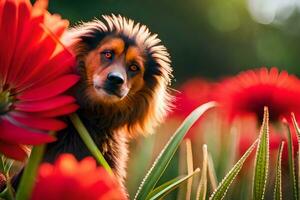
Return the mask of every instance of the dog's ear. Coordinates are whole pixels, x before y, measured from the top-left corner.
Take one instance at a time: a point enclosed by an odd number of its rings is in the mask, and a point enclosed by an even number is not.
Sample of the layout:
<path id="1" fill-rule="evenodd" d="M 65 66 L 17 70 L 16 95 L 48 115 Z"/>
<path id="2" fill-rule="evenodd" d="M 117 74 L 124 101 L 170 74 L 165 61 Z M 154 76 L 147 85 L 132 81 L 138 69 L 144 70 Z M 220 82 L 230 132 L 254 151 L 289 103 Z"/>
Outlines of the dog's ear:
<path id="1" fill-rule="evenodd" d="M 62 37 L 62 42 L 72 53 L 76 55 L 76 57 L 80 57 L 81 55 L 85 55 L 90 51 L 96 48 L 102 39 L 106 36 L 107 32 L 105 30 L 104 25 L 101 21 L 97 20 L 95 20 L 90 22 L 84 23 L 82 23 L 75 27 L 70 29 L 66 32 L 64 34 Z"/>

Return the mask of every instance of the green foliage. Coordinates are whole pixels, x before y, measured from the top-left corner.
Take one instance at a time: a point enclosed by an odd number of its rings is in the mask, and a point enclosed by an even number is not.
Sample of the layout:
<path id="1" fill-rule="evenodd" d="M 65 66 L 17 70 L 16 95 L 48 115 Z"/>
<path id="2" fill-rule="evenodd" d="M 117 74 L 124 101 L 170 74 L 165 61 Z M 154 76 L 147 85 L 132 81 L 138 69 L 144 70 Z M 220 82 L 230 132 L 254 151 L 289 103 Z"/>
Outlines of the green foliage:
<path id="1" fill-rule="evenodd" d="M 169 163 L 176 151 L 180 143 L 187 132 L 200 116 L 207 111 L 207 110 L 216 106 L 216 102 L 209 102 L 207 103 L 202 105 L 193 111 L 184 121 L 174 134 L 160 153 L 155 161 L 153 165 L 144 178 L 136 194 L 134 199 L 141 200 L 146 198 L 148 194 L 152 191 L 159 179 L 161 177 Z"/>
<path id="2" fill-rule="evenodd" d="M 179 166 L 179 174 L 189 174 L 193 173 L 194 167 L 193 160 L 192 147 L 191 140 L 189 139 L 185 139 L 183 143 L 180 147 Z M 191 199 L 192 190 L 193 178 L 192 176 L 191 178 L 187 180 L 186 184 L 182 184 L 179 188 L 178 195 L 177 193 L 177 198 L 178 200 L 185 199 Z"/>
<path id="3" fill-rule="evenodd" d="M 181 184 L 182 184 L 186 181 L 193 177 L 195 175 L 200 172 L 200 169 L 198 167 L 195 171 L 190 174 L 183 177 L 178 177 L 171 180 L 165 183 L 151 191 L 149 195 L 147 196 L 146 200 L 153 200 L 160 199 L 170 192 L 171 191 L 175 189 Z"/>
<path id="4" fill-rule="evenodd" d="M 300 186 L 300 155 L 299 151 L 300 143 L 300 130 L 297 122 L 294 113 L 292 113 L 292 120 L 294 128 L 296 131 L 297 138 L 298 144 L 298 153 L 297 151 L 298 159 L 298 195 L 300 195 L 300 190 L 299 192 Z"/>
<path id="5" fill-rule="evenodd" d="M 276 175 L 274 191 L 274 200 L 282 200 L 282 171 L 281 167 L 282 155 L 284 144 L 284 142 L 282 142 L 279 149 L 277 160 Z"/>
<path id="6" fill-rule="evenodd" d="M 289 170 L 289 174 L 290 180 L 292 187 L 293 198 L 294 200 L 298 200 L 298 192 L 296 180 L 295 169 L 294 152 L 293 148 L 291 132 L 290 129 L 289 124 L 285 123 L 286 129 L 287 129 L 288 145 L 288 156 Z"/>
<path id="7" fill-rule="evenodd" d="M 266 199 L 265 192 L 268 179 L 269 161 L 269 114 L 267 106 L 264 109 L 264 116 L 259 136 L 224 177 L 217 187 L 218 178 L 215 174 L 215 169 L 212 158 L 205 145 L 203 145 L 202 167 L 200 180 L 193 186 L 192 178 L 200 172 L 200 168 L 194 169 L 191 140 L 187 139 L 184 147 L 183 161 L 186 168 L 185 175 L 179 176 L 163 183 L 159 187 L 157 184 L 173 157 L 186 133 L 201 115 L 210 109 L 216 106 L 216 102 L 209 102 L 197 108 L 190 114 L 176 131 L 165 146 L 160 152 L 153 165 L 144 178 L 135 196 L 135 199 L 155 200 L 164 198 L 178 187 L 186 184 L 187 188 L 180 196 L 187 199 L 205 200 L 208 194 L 210 200 L 220 200 L 224 199 L 230 187 L 243 167 L 245 162 L 257 146 L 255 161 L 253 166 L 254 174 L 254 179 L 251 181 L 247 180 L 246 185 L 252 185 L 253 195 L 253 199 Z M 14 193 L 8 181 L 8 187 L 0 194 L 0 198 L 23 200 L 29 199 L 37 172 L 38 166 L 44 152 L 44 146 L 38 146 L 33 148 L 26 168 L 22 177 L 19 189 L 16 194 L 16 198 L 14 198 Z M 77 115 L 72 115 L 71 119 L 81 136 L 83 140 L 100 163 L 105 165 L 105 161 L 99 150 L 93 142 L 84 126 L 81 122 Z M 277 160 L 275 183 L 273 196 L 274 200 L 281 200 L 284 196 L 282 186 L 283 182 L 282 173 L 282 156 L 284 144 L 282 141 L 279 150 Z M 293 187 L 293 199 L 297 199 L 298 195 L 298 188 L 296 175 L 291 134 L 289 126 L 285 123 L 288 133 L 288 141 L 290 180 Z M 13 165 L 13 161 L 1 156 L 0 165 L 0 171 L 4 174 L 8 175 Z M 298 141 L 300 144 L 300 131 L 294 115 L 292 113 L 292 121 L 298 137 Z M 191 188 L 197 186 L 197 191 Z M 238 181 L 243 181 L 243 179 L 238 179 Z M 110 170 L 109 165 L 106 169 Z M 233 141 L 231 145 L 236 144 Z"/>
<path id="8" fill-rule="evenodd" d="M 209 199 L 212 200 L 220 200 L 224 198 L 226 194 L 229 187 L 233 181 L 240 171 L 244 163 L 254 149 L 258 141 L 257 139 L 249 148 L 241 158 L 232 168 L 223 179 L 216 190 L 213 193 L 210 197 Z"/>
<path id="9" fill-rule="evenodd" d="M 208 158 L 208 175 L 210 184 L 213 191 L 215 191 L 217 188 L 218 183 L 215 170 L 214 164 L 212 158 L 212 157 L 209 153 Z"/>
<path id="10" fill-rule="evenodd" d="M 196 198 L 198 200 L 204 200 L 206 199 L 207 185 L 207 174 L 208 162 L 208 158 L 207 145 L 203 145 L 203 149 L 202 147 L 203 153 L 203 162 L 201 176 L 197 191 Z"/>
<path id="11" fill-rule="evenodd" d="M 259 200 L 264 199 L 265 192 L 268 175 L 269 163 L 269 114 L 268 109 L 266 106 L 264 109 L 264 116 L 262 126 L 260 131 L 259 142 L 256 154 L 255 163 L 254 181 L 253 184 L 253 199 L 255 200 Z"/>

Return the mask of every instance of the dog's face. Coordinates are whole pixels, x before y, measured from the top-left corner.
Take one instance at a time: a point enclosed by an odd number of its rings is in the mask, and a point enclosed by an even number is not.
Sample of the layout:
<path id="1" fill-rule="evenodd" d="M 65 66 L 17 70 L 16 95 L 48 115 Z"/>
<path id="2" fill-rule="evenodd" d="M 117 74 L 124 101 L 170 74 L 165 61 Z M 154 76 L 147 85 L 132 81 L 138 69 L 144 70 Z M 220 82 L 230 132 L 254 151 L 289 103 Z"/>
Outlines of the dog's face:
<path id="1" fill-rule="evenodd" d="M 86 92 L 91 97 L 102 103 L 111 104 L 121 101 L 129 95 L 132 95 L 141 89 L 144 85 L 145 61 L 146 60 L 144 52 L 136 45 L 132 42 L 121 37 L 110 35 L 103 38 L 95 49 L 91 51 L 86 55 L 85 60 L 86 75 L 89 87 Z"/>
<path id="2" fill-rule="evenodd" d="M 77 68 L 82 78 L 76 89 L 76 94 L 79 105 L 92 111 L 97 110 L 108 124 L 121 127 L 126 128 L 130 135 L 138 133 L 147 133 L 152 132 L 152 128 L 162 121 L 170 107 L 172 98 L 168 91 L 168 86 L 172 76 L 172 70 L 170 63 L 169 55 L 166 48 L 161 44 L 159 39 L 156 34 L 152 34 L 147 27 L 124 17 L 112 15 L 110 16 L 103 16 L 104 21 L 96 20 L 83 24 L 69 31 L 64 40 L 70 47 L 77 58 L 78 64 Z"/>

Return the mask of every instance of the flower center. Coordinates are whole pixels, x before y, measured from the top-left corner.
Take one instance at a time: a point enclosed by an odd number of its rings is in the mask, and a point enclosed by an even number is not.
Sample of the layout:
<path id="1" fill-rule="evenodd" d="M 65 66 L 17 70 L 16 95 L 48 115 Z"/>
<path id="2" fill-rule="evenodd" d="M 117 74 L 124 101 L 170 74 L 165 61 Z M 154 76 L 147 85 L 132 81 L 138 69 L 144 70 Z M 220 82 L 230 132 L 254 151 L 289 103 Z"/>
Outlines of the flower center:
<path id="1" fill-rule="evenodd" d="M 10 109 L 12 105 L 12 97 L 10 96 L 10 92 L 9 90 L 1 91 L 1 87 L 0 90 L 0 116 L 6 114 Z"/>

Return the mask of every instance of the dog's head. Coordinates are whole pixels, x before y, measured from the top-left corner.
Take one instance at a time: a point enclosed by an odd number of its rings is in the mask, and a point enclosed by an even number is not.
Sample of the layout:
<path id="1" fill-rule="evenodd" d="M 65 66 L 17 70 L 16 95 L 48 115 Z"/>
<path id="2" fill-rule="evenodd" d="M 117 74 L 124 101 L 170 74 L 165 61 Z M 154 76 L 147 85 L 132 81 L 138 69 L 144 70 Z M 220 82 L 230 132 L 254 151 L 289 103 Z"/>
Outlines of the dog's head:
<path id="1" fill-rule="evenodd" d="M 85 103 L 91 106 L 97 105 L 102 107 L 112 114 L 119 115 L 123 123 L 130 132 L 151 132 L 151 128 L 163 119 L 169 109 L 171 97 L 168 92 L 168 86 L 171 80 L 171 70 L 169 55 L 165 47 L 161 44 L 156 34 L 151 34 L 146 26 L 134 23 L 133 21 L 120 16 L 111 15 L 113 16 L 103 16 L 103 22 L 98 20 L 82 24 L 69 31 L 66 36 L 67 42 L 76 55 L 79 65 L 78 67 L 83 78 L 84 91 L 80 91 Z"/>

